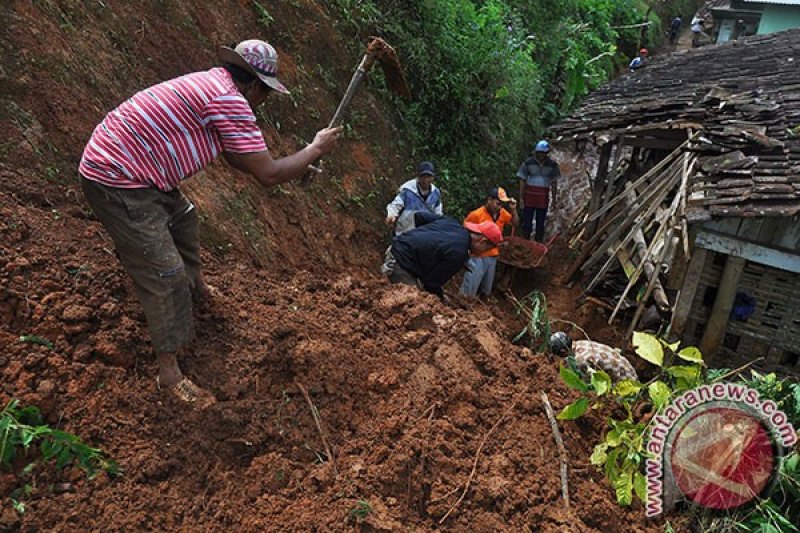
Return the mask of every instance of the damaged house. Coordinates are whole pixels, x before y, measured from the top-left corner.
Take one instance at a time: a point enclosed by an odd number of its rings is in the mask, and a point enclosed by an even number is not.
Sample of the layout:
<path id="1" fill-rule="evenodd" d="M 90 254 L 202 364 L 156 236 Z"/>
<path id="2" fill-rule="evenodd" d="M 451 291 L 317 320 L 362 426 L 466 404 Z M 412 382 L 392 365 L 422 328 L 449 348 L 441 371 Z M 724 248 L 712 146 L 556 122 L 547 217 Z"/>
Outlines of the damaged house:
<path id="1" fill-rule="evenodd" d="M 578 110 L 553 128 L 561 144 L 583 149 L 590 143 L 596 145 L 600 156 L 585 208 L 578 216 L 573 244 L 580 251 L 569 272 L 571 279 L 582 279 L 588 295 L 605 294 L 591 299 L 609 308 L 610 321 L 625 316 L 630 332 L 656 314 L 666 335 L 697 346 L 719 366 L 735 367 L 761 357 L 756 368 L 800 375 L 800 125 L 800 30 L 790 30 L 677 53 L 653 61 L 645 68 L 624 76 L 595 91 Z M 621 283 L 611 278 L 622 271 Z"/>

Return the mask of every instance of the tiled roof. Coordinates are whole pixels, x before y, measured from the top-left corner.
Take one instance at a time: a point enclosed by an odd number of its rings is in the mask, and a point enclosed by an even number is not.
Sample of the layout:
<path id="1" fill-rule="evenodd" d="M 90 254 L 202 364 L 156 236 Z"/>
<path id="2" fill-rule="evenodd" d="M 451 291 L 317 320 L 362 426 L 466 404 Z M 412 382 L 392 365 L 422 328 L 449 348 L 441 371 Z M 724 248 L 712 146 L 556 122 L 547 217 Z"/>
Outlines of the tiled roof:
<path id="1" fill-rule="evenodd" d="M 800 210 L 800 28 L 732 42 L 689 50 L 653 60 L 647 67 L 620 77 L 592 93 L 578 110 L 551 129 L 563 139 L 593 138 L 598 135 L 618 134 L 633 135 L 636 130 L 690 127 L 701 131 L 700 139 L 689 148 L 709 158 L 727 154 L 736 161 L 702 164 L 691 180 L 701 182 L 707 192 L 706 207 L 712 215 L 756 216 L 769 215 L 793 215 Z"/>

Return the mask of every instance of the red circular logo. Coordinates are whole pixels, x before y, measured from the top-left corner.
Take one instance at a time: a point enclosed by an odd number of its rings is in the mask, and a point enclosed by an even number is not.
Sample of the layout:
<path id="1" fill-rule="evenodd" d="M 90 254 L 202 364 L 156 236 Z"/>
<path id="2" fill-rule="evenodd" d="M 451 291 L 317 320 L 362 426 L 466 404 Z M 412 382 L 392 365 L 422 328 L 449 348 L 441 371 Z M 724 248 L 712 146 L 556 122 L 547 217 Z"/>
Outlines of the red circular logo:
<path id="1" fill-rule="evenodd" d="M 758 418 L 740 409 L 728 407 L 715 407 L 696 412 L 678 431 L 673 442 L 670 456 L 672 471 L 677 484 L 685 496 L 703 507 L 714 509 L 731 509 L 747 503 L 760 494 L 771 479 L 776 462 L 770 434 Z"/>

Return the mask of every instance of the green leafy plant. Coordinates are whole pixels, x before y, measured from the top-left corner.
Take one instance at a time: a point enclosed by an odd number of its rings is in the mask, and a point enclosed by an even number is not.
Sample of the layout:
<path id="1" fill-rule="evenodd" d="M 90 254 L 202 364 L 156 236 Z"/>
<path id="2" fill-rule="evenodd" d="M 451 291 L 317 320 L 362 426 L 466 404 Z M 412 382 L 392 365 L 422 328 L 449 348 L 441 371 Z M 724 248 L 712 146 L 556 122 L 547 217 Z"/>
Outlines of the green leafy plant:
<path id="1" fill-rule="evenodd" d="M 46 347 L 52 350 L 54 347 L 52 343 L 48 340 L 42 337 L 35 335 L 22 335 L 19 337 L 19 341 L 25 343 L 41 345 Z"/>
<path id="2" fill-rule="evenodd" d="M 19 402 L 12 398 L 0 413 L 0 468 L 9 470 L 19 466 L 19 459 L 26 465 L 20 468 L 23 475 L 30 474 L 39 463 L 54 463 L 56 470 L 73 464 L 82 469 L 91 480 L 102 470 L 113 476 L 119 476 L 122 470 L 99 449 L 88 446 L 77 436 L 68 432 L 52 428 L 44 423 L 39 410 L 35 406 L 20 407 Z M 24 512 L 24 505 L 14 498 L 14 506 Z M 32 453 L 32 449 L 36 449 L 38 454 Z"/>
<path id="3" fill-rule="evenodd" d="M 633 341 L 637 355 L 661 368 L 659 375 L 648 383 L 630 380 L 624 380 L 614 383 L 606 372 L 601 370 L 592 372 L 587 381 L 571 362 L 560 368 L 560 376 L 569 387 L 581 393 L 581 397 L 562 409 L 557 418 L 563 420 L 574 420 L 584 415 L 590 408 L 599 409 L 605 406 L 622 407 L 624 418 L 608 417 L 608 428 L 601 442 L 596 445 L 590 458 L 592 464 L 602 469 L 613 489 L 618 503 L 622 505 L 630 505 L 635 494 L 641 501 L 646 502 L 646 478 L 642 472 L 642 467 L 649 455 L 645 449 L 647 432 L 651 422 L 644 420 L 635 420 L 635 413 L 640 413 L 648 403 L 652 411 L 657 411 L 667 406 L 673 397 L 703 382 L 703 363 L 701 353 L 694 347 L 686 347 L 678 351 L 678 343 L 670 344 L 659 338 L 646 333 L 634 332 Z M 665 365 L 665 359 L 669 362 L 690 363 Z"/>
<path id="4" fill-rule="evenodd" d="M 272 22 L 274 22 L 274 19 L 269 12 L 259 1 L 253 0 L 252 6 L 257 16 L 260 23 L 266 27 L 269 27 Z"/>
<path id="5" fill-rule="evenodd" d="M 773 400 L 781 411 L 787 415 L 788 421 L 796 429 L 800 428 L 800 382 L 783 379 L 779 379 L 775 373 L 763 374 L 751 369 L 751 377 L 743 382 L 749 387 L 758 391 L 761 398 Z"/>
<path id="6" fill-rule="evenodd" d="M 372 511 L 372 506 L 368 501 L 364 500 L 358 500 L 354 508 L 349 511 L 349 517 L 358 521 L 362 521 L 366 519 Z"/>
<path id="7" fill-rule="evenodd" d="M 523 329 L 512 339 L 512 342 L 517 342 L 527 334 L 530 348 L 535 351 L 542 351 L 546 350 L 551 331 L 550 324 L 548 317 L 546 296 L 542 293 L 538 291 L 533 291 L 521 299 L 517 300 L 513 300 L 518 315 L 522 315 L 528 320 Z"/>

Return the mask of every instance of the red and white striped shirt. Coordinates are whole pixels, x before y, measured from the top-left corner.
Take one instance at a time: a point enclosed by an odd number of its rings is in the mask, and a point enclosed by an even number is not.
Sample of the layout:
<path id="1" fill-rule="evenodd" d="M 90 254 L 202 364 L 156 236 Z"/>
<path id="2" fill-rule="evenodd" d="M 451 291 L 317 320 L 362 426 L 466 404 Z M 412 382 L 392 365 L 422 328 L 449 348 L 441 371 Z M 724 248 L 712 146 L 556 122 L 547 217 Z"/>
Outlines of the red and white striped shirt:
<path id="1" fill-rule="evenodd" d="M 180 181 L 200 171 L 222 152 L 247 153 L 263 151 L 267 148 L 253 111 L 225 69 L 215 68 L 207 71 L 193 73 L 161 83 L 139 92 L 108 114 L 95 129 L 83 153 L 78 171 L 86 178 L 116 188 L 145 188 L 154 187 L 166 192 L 174 189 Z"/>

